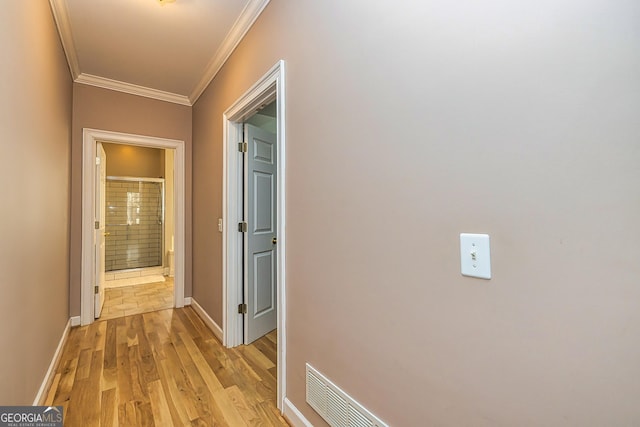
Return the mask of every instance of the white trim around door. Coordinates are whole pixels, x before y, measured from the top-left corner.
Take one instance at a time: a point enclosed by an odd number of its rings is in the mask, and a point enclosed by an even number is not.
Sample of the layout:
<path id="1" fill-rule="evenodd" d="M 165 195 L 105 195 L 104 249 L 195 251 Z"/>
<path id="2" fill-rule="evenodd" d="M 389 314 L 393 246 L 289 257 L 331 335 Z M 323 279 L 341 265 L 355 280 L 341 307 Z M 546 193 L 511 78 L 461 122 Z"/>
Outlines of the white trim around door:
<path id="1" fill-rule="evenodd" d="M 238 313 L 238 304 L 242 303 L 243 291 L 243 281 L 242 277 L 243 259 L 242 233 L 238 233 L 238 222 L 242 221 L 242 158 L 237 145 L 243 139 L 242 125 L 244 120 L 250 116 L 262 105 L 276 100 L 277 140 L 277 228 L 278 232 L 277 257 L 277 313 L 278 343 L 277 380 L 278 408 L 282 410 L 286 383 L 286 295 L 285 291 L 286 275 L 285 263 L 286 245 L 285 196 L 286 192 L 285 179 L 285 78 L 284 61 L 280 60 L 257 82 L 229 108 L 225 112 L 223 116 L 223 272 L 223 341 L 225 346 L 234 347 L 243 343 L 243 331 L 242 314 Z"/>
<path id="2" fill-rule="evenodd" d="M 88 325 L 94 321 L 94 297 L 92 281 L 95 269 L 93 253 L 94 223 L 96 142 L 105 142 L 132 145 L 164 149 L 175 149 L 174 163 L 175 195 L 175 229 L 174 252 L 175 260 L 174 303 L 176 308 L 184 307 L 185 263 L 185 217 L 186 207 L 185 194 L 186 190 L 185 183 L 185 145 L 183 141 L 85 128 L 83 133 L 82 217 L 82 257 L 81 280 L 81 310 L 80 317 L 81 325 Z"/>

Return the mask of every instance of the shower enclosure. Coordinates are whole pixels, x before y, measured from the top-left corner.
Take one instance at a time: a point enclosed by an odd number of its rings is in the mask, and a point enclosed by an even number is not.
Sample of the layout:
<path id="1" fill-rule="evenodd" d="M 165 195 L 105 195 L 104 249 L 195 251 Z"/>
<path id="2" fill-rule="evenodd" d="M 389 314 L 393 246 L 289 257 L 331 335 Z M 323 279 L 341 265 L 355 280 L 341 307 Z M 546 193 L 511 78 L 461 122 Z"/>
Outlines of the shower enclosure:
<path id="1" fill-rule="evenodd" d="M 105 270 L 109 272 L 123 270 L 162 266 L 164 226 L 164 179 L 146 178 L 116 177 L 109 176 L 106 182 L 106 231 Z"/>

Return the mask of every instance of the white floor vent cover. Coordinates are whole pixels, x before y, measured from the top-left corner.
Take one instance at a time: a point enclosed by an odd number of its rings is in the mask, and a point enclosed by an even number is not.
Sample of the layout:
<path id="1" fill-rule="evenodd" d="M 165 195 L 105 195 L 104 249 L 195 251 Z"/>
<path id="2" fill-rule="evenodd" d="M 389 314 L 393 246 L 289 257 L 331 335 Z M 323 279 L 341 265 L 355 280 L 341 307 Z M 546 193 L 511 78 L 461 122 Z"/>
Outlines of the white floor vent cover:
<path id="1" fill-rule="evenodd" d="M 333 427 L 389 427 L 384 423 L 368 411 L 316 370 L 306 363 L 306 402 L 317 412 Z"/>

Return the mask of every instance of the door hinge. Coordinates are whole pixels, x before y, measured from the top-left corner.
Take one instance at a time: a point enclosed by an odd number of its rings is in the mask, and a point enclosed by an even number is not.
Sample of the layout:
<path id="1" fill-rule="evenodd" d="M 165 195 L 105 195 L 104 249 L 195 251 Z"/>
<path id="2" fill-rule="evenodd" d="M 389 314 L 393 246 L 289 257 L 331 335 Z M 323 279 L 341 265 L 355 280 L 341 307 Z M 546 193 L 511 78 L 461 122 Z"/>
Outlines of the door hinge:
<path id="1" fill-rule="evenodd" d="M 238 231 L 241 232 L 247 232 L 248 230 L 248 226 L 247 222 L 240 222 L 238 225 Z"/>
<path id="2" fill-rule="evenodd" d="M 101 163 L 100 157 L 96 157 L 96 165 L 100 165 Z"/>
<path id="3" fill-rule="evenodd" d="M 238 148 L 239 152 L 245 153 L 248 152 L 248 144 L 245 142 L 239 142 L 238 144 Z"/>
<path id="4" fill-rule="evenodd" d="M 94 226 L 94 227 L 96 230 L 100 228 L 100 223 L 99 221 L 95 221 Z"/>
<path id="5" fill-rule="evenodd" d="M 239 304 L 238 307 L 238 313 L 241 314 L 247 314 L 247 304 Z"/>
<path id="6" fill-rule="evenodd" d="M 99 286 L 94 286 L 94 293 L 97 294 L 99 293 Z"/>

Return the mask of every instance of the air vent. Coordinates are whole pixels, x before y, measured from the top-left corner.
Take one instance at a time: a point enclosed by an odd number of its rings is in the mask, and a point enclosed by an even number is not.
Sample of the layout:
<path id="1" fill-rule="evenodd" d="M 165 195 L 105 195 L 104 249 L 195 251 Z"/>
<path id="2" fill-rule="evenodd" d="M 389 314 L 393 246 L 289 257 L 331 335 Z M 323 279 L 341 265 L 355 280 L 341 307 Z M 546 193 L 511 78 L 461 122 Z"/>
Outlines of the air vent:
<path id="1" fill-rule="evenodd" d="M 308 364 L 306 364 L 306 400 L 313 409 L 320 414 L 325 421 L 332 427 L 389 427 L 384 423 L 368 411 L 324 376 Z"/>

